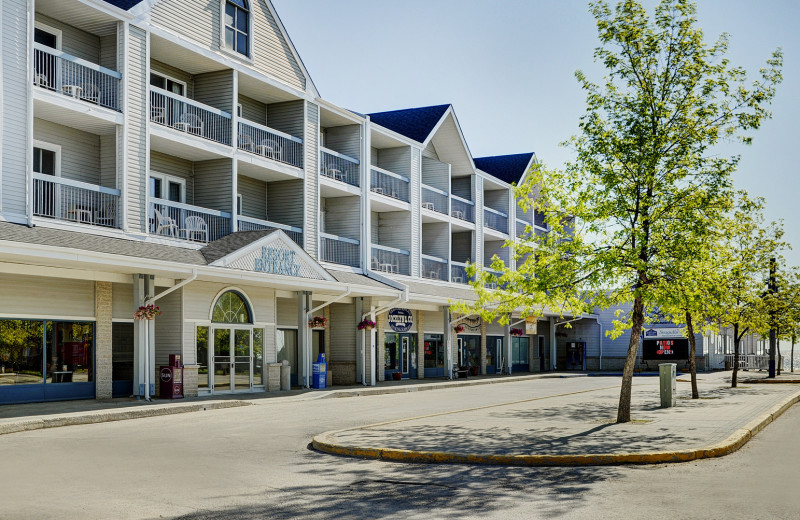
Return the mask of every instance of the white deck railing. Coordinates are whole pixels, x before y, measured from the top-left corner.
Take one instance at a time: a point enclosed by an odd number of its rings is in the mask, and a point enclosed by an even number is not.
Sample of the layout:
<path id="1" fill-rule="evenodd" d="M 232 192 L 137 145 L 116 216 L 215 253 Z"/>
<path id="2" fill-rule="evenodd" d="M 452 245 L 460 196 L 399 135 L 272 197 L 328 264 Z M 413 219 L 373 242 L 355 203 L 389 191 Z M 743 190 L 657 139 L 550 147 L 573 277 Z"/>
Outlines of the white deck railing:
<path id="1" fill-rule="evenodd" d="M 360 267 L 360 241 L 358 240 L 338 236 L 326 233 L 320 233 L 321 259 L 328 262 L 355 267 Z"/>
<path id="2" fill-rule="evenodd" d="M 739 354 L 739 369 L 756 370 L 769 370 L 769 355 L 744 354 Z M 724 369 L 726 366 L 732 368 L 734 364 L 734 354 L 719 354 L 709 353 L 709 368 L 714 369 Z"/>
<path id="3" fill-rule="evenodd" d="M 422 184 L 422 208 L 430 210 L 447 215 L 449 202 L 448 193 L 442 190 Z"/>
<path id="4" fill-rule="evenodd" d="M 350 185 L 360 187 L 360 162 L 359 160 L 326 148 L 320 147 L 320 173 L 325 176 Z"/>
<path id="5" fill-rule="evenodd" d="M 409 188 L 410 180 L 406 177 L 384 169 L 375 166 L 371 166 L 371 175 L 370 190 L 375 193 L 407 202 L 409 201 Z"/>
<path id="6" fill-rule="evenodd" d="M 410 252 L 406 250 L 374 244 L 372 246 L 370 265 L 373 271 L 379 271 L 394 274 L 410 275 Z"/>
<path id="7" fill-rule="evenodd" d="M 282 230 L 295 242 L 302 247 L 303 245 L 303 230 L 300 228 L 274 222 L 248 217 L 239 215 L 237 218 L 239 231 L 272 230 Z"/>
<path id="8" fill-rule="evenodd" d="M 41 44 L 34 43 L 33 85 L 63 94 L 70 97 L 109 108 L 116 111 L 120 111 L 120 86 L 122 75 L 117 72 Z"/>
<path id="9" fill-rule="evenodd" d="M 303 140 L 299 138 L 253 122 L 240 119 L 238 129 L 238 148 L 259 155 L 299 168 L 303 168 Z"/>
<path id="10" fill-rule="evenodd" d="M 448 281 L 448 277 L 447 260 L 439 257 L 423 254 L 421 257 L 422 277 L 424 278 Z"/>
<path id="11" fill-rule="evenodd" d="M 452 217 L 474 223 L 475 219 L 474 210 L 475 206 L 474 202 L 462 198 L 455 195 L 451 195 L 451 206 L 450 213 Z"/>
<path id="12" fill-rule="evenodd" d="M 231 145 L 232 135 L 232 118 L 231 114 L 218 109 L 154 86 L 149 86 L 150 110 L 150 121 L 162 125 L 226 145 Z"/>
<path id="13" fill-rule="evenodd" d="M 37 216 L 114 228 L 119 227 L 119 209 L 120 191 L 118 190 L 87 183 L 39 173 L 32 173 L 33 181 L 33 214 Z"/>
<path id="14" fill-rule="evenodd" d="M 455 283 L 459 283 L 468 284 L 471 280 L 466 271 L 466 264 L 458 262 L 451 261 L 451 276 L 450 281 Z"/>
<path id="15" fill-rule="evenodd" d="M 157 199 L 150 201 L 149 214 L 149 230 L 151 234 L 184 240 L 200 242 L 210 242 L 221 238 L 231 233 L 231 213 L 165 200 Z"/>
<path id="16" fill-rule="evenodd" d="M 508 217 L 506 213 L 488 207 L 484 207 L 484 226 L 506 234 L 508 234 Z"/>

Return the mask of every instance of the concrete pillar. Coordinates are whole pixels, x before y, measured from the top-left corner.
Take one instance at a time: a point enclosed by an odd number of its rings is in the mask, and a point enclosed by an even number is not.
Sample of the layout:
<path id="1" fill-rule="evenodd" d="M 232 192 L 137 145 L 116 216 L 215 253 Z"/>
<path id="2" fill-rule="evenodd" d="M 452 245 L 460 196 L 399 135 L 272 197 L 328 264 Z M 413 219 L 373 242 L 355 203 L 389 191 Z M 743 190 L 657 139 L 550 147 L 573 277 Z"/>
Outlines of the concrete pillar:
<path id="1" fill-rule="evenodd" d="M 424 311 L 418 310 L 416 312 L 417 334 L 417 376 L 420 380 L 424 378 L 424 325 Z"/>
<path id="2" fill-rule="evenodd" d="M 448 307 L 442 307 L 443 317 L 443 335 L 445 355 L 445 374 L 448 379 L 452 379 L 452 368 L 454 364 L 455 356 L 455 338 L 452 324 L 451 323 L 451 316 Z"/>
<path id="3" fill-rule="evenodd" d="M 96 399 L 107 399 L 112 397 L 112 282 L 95 281 L 95 361 L 95 375 Z"/>
<path id="4" fill-rule="evenodd" d="M 134 395 L 145 396 L 145 380 L 149 381 L 149 393 L 151 397 L 155 395 L 155 330 L 154 320 L 136 320 L 134 328 L 134 384 L 133 391 Z M 134 289 L 133 293 L 135 309 L 144 304 L 147 297 L 151 297 L 155 295 L 154 276 L 145 274 L 133 274 Z M 149 373 L 149 379 L 144 378 L 146 368 Z M 145 345 L 145 338 L 149 338 L 149 345 Z M 150 356 L 145 357 L 146 351 Z"/>
<path id="5" fill-rule="evenodd" d="M 311 293 L 306 291 L 301 291 L 297 293 L 298 312 L 298 356 L 297 365 L 298 383 L 302 386 L 310 386 L 311 382 L 310 365 L 307 360 L 310 356 L 311 340 L 311 330 L 308 326 L 308 312 L 311 308 Z"/>
<path id="6" fill-rule="evenodd" d="M 553 371 L 557 370 L 557 356 L 556 333 L 556 320 L 553 316 L 550 319 L 549 335 L 550 351 L 550 364 L 549 369 Z"/>
<path id="7" fill-rule="evenodd" d="M 356 370 L 356 381 L 367 386 L 366 367 L 366 360 L 367 356 L 365 348 L 367 332 L 363 330 L 358 330 L 357 325 L 361 322 L 363 313 L 363 298 L 354 298 L 355 308 L 355 323 L 346 325 L 355 327 L 355 348 Z"/>
<path id="8" fill-rule="evenodd" d="M 486 325 L 485 321 L 481 319 L 480 328 L 481 339 L 480 342 L 480 374 L 486 375 L 487 364 L 486 359 L 487 350 Z"/>
<path id="9" fill-rule="evenodd" d="M 377 325 L 376 329 L 377 331 L 376 346 L 377 368 L 377 381 L 385 381 L 385 373 L 384 369 L 385 359 L 385 333 L 388 328 L 388 316 L 386 312 L 384 312 L 377 316 Z"/>

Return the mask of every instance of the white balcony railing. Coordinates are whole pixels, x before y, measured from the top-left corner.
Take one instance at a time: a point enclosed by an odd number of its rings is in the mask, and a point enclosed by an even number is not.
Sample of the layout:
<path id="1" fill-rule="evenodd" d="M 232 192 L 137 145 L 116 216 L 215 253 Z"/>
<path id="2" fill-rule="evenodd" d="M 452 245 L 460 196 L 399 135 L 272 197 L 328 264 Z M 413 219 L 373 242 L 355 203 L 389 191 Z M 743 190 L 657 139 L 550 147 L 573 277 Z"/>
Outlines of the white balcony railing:
<path id="1" fill-rule="evenodd" d="M 321 244 L 320 258 L 324 261 L 354 267 L 360 267 L 360 241 L 348 238 L 325 233 L 320 233 L 320 246 Z"/>
<path id="2" fill-rule="evenodd" d="M 253 122 L 240 120 L 238 128 L 238 148 L 259 155 L 299 168 L 303 168 L 303 140 L 299 138 Z"/>
<path id="3" fill-rule="evenodd" d="M 326 148 L 320 148 L 320 173 L 325 176 L 333 179 L 354 186 L 359 187 L 360 167 L 360 161 L 356 159 Z"/>
<path id="4" fill-rule="evenodd" d="M 119 209 L 120 191 L 118 190 L 82 182 L 39 173 L 33 173 L 33 214 L 37 216 L 113 228 L 119 227 Z"/>
<path id="5" fill-rule="evenodd" d="M 409 188 L 410 180 L 406 177 L 384 169 L 375 166 L 371 166 L 370 191 L 405 202 L 409 202 Z"/>
<path id="6" fill-rule="evenodd" d="M 447 192 L 422 184 L 422 208 L 430 210 L 447 215 L 449 202 Z"/>
<path id="7" fill-rule="evenodd" d="M 516 219 L 516 237 L 521 238 L 526 236 L 526 230 L 530 223 L 520 219 Z"/>
<path id="8" fill-rule="evenodd" d="M 379 271 L 394 274 L 410 275 L 410 251 L 374 244 L 371 251 L 371 260 L 370 262 L 372 271 Z"/>
<path id="9" fill-rule="evenodd" d="M 474 223 L 475 219 L 474 210 L 474 202 L 461 198 L 455 195 L 451 195 L 451 206 L 450 213 L 452 217 Z"/>
<path id="10" fill-rule="evenodd" d="M 259 219 L 239 215 L 237 218 L 239 231 L 274 230 L 280 229 L 285 233 L 296 243 L 302 247 L 303 245 L 303 229 L 287 225 Z"/>
<path id="11" fill-rule="evenodd" d="M 33 85 L 60 93 L 73 98 L 109 108 L 116 111 L 120 111 L 120 85 L 122 77 L 120 73 L 35 42 L 34 46 Z"/>
<path id="12" fill-rule="evenodd" d="M 447 260 L 437 257 L 423 254 L 421 258 L 422 276 L 424 278 L 448 281 L 448 277 Z"/>
<path id="13" fill-rule="evenodd" d="M 218 109 L 154 86 L 149 86 L 150 106 L 150 121 L 162 125 L 226 145 L 230 146 L 232 138 L 232 118 L 231 114 Z"/>
<path id="14" fill-rule="evenodd" d="M 451 262 L 451 274 L 450 281 L 456 283 L 468 284 L 471 280 L 466 271 L 466 264 L 457 262 Z"/>
<path id="15" fill-rule="evenodd" d="M 149 214 L 149 232 L 154 235 L 205 243 L 217 240 L 231 233 L 231 213 L 165 200 L 158 199 L 150 201 Z"/>
<path id="16" fill-rule="evenodd" d="M 507 214 L 496 210 L 492 208 L 484 207 L 484 226 L 506 234 L 508 234 L 508 218 Z"/>

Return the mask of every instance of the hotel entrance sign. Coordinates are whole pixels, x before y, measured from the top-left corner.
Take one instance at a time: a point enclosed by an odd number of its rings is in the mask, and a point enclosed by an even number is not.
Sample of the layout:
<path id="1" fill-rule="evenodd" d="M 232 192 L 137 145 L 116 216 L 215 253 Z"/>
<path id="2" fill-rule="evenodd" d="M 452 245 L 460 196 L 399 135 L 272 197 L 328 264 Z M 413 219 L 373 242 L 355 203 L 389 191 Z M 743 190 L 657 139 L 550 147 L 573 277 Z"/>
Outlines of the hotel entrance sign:
<path id="1" fill-rule="evenodd" d="M 266 246 L 262 247 L 261 256 L 254 259 L 254 271 L 288 276 L 299 277 L 301 267 L 296 260 L 296 255 L 294 251 Z"/>

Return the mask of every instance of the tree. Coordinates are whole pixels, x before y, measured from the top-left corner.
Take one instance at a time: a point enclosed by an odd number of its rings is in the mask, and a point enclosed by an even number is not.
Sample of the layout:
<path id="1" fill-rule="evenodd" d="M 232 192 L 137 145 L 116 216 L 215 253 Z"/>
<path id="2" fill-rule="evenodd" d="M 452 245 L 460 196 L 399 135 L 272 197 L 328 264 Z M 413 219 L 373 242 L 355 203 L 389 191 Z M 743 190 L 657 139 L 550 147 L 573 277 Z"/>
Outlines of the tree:
<path id="1" fill-rule="evenodd" d="M 551 308 L 575 313 L 590 308 L 589 301 L 601 307 L 633 302 L 632 312 L 620 327 L 630 327 L 631 337 L 624 368 L 616 421 L 629 422 L 632 378 L 645 313 L 660 303 L 656 279 L 668 269 L 672 251 L 681 241 L 681 230 L 698 225 L 692 212 L 679 210 L 684 204 L 728 190 L 739 157 L 720 157 L 714 146 L 724 138 L 751 142 L 746 132 L 756 129 L 769 114 L 765 107 L 770 102 L 781 79 L 782 54 L 778 48 L 766 62 L 759 79 L 748 85 L 744 69 L 731 66 L 726 56 L 728 36 L 723 34 L 713 45 L 706 45 L 695 17 L 696 6 L 687 0 L 661 0 L 652 19 L 637 1 L 625 0 L 612 9 L 605 1 L 591 2 L 590 9 L 596 20 L 601 46 L 595 50 L 595 60 L 601 62 L 608 73 L 600 85 L 578 70 L 576 77 L 587 94 L 587 108 L 579 123 L 580 134 L 567 143 L 575 148 L 576 159 L 562 171 L 532 170 L 517 192 L 523 206 L 539 191 L 533 207 L 543 212 L 552 230 L 522 262 L 521 277 L 503 269 L 500 279 L 506 289 L 489 295 L 480 282 L 474 283 L 480 302 L 491 305 L 495 313 L 506 313 L 521 307 L 526 314 L 539 313 L 543 297 Z M 492 269 L 504 267 L 496 259 Z"/>
<path id="2" fill-rule="evenodd" d="M 777 291 L 767 295 L 767 307 L 772 316 L 771 325 L 777 330 L 778 352 L 780 356 L 780 340 L 791 341 L 791 369 L 793 372 L 794 345 L 800 326 L 800 271 L 794 267 L 787 269 L 777 269 L 776 280 Z M 777 370 L 779 375 L 781 370 L 780 363 Z"/>

